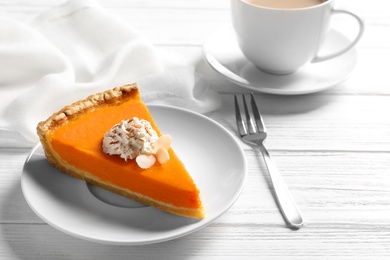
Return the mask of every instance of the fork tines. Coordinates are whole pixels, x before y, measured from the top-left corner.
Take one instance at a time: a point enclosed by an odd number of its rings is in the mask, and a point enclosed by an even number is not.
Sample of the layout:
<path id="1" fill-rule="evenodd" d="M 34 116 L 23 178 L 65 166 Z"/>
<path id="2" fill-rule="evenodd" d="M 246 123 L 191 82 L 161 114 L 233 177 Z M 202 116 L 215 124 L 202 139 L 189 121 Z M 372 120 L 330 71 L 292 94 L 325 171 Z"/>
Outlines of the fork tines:
<path id="1" fill-rule="evenodd" d="M 262 118 L 257 106 L 253 93 L 250 93 L 250 106 L 248 106 L 245 95 L 242 93 L 242 105 L 244 108 L 244 112 L 246 120 L 245 121 L 241 115 L 242 111 L 241 113 L 240 105 L 236 94 L 234 97 L 235 101 L 235 105 L 236 121 L 239 133 L 241 135 L 251 134 L 259 132 L 267 132 Z"/>

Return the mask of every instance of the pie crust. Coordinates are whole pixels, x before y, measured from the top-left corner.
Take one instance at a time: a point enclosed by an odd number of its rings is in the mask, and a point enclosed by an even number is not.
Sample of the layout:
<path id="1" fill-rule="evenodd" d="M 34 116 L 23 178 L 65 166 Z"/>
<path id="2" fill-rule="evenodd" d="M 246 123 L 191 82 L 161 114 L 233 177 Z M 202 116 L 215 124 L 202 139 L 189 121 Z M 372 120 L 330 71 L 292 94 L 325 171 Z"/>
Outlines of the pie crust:
<path id="1" fill-rule="evenodd" d="M 142 101 L 136 83 L 122 86 L 100 93 L 92 95 L 83 100 L 78 101 L 66 107 L 55 113 L 46 120 L 39 123 L 37 127 L 37 132 L 43 147 L 47 159 L 52 166 L 72 176 L 115 193 L 174 214 L 201 219 L 205 216 L 199 195 L 199 191 L 183 164 L 171 148 L 169 152 L 171 158 L 169 163 L 163 165 L 152 166 L 150 171 L 131 166 L 136 162 L 129 162 L 129 167 L 125 165 L 114 156 L 103 155 L 103 152 L 94 148 L 90 151 L 86 148 L 80 148 L 75 145 L 63 144 L 57 145 L 56 143 L 66 142 L 66 137 L 62 138 L 56 136 L 59 131 L 67 132 L 71 125 L 77 121 L 82 124 L 89 113 L 98 118 L 101 109 L 122 109 L 121 106 L 125 104 L 131 109 L 134 102 L 143 114 L 148 116 L 157 133 L 162 134 L 155 123 L 146 106 Z M 100 164 L 105 167 L 106 163 L 114 166 L 115 172 L 107 173 L 99 169 Z M 68 145 L 76 154 L 73 159 L 71 151 L 63 154 L 62 150 L 67 149 Z M 88 168 L 88 164 L 95 163 L 94 168 Z M 96 135 L 94 143 L 101 138 Z M 170 185 L 171 178 L 175 183 Z M 86 121 L 86 125 L 93 123 Z M 121 177 L 112 177 L 117 174 Z M 93 147 L 100 145 L 96 143 Z M 78 138 L 76 135 L 71 138 Z M 121 118 L 124 120 L 129 118 Z"/>

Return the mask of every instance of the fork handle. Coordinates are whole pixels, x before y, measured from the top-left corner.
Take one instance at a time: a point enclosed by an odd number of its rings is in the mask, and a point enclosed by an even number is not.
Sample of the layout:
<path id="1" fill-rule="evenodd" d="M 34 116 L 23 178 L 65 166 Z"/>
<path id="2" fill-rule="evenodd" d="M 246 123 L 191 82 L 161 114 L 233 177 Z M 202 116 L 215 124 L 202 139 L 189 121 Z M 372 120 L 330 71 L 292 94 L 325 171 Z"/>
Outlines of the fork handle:
<path id="1" fill-rule="evenodd" d="M 293 228 L 299 229 L 303 224 L 303 219 L 296 204 L 287 187 L 283 179 L 268 152 L 263 143 L 258 143 L 258 147 L 260 148 L 271 178 L 271 181 L 273 185 L 276 197 L 279 207 L 286 222 Z"/>

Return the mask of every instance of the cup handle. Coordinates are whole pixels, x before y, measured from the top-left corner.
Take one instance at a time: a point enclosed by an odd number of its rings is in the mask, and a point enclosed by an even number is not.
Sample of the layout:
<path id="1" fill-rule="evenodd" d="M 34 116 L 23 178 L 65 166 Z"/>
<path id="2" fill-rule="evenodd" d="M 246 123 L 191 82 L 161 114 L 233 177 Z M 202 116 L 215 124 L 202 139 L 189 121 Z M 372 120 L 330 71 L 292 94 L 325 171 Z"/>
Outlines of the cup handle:
<path id="1" fill-rule="evenodd" d="M 359 27 L 359 31 L 357 35 L 353 41 L 348 45 L 342 49 L 333 53 L 326 55 L 322 56 L 318 56 L 318 54 L 312 61 L 313 63 L 317 62 L 321 62 L 335 57 L 340 55 L 346 52 L 352 48 L 360 39 L 364 31 L 364 23 L 362 19 L 357 15 L 349 11 L 343 10 L 332 10 L 332 15 L 337 14 L 345 14 L 350 15 L 356 19 L 358 23 Z"/>

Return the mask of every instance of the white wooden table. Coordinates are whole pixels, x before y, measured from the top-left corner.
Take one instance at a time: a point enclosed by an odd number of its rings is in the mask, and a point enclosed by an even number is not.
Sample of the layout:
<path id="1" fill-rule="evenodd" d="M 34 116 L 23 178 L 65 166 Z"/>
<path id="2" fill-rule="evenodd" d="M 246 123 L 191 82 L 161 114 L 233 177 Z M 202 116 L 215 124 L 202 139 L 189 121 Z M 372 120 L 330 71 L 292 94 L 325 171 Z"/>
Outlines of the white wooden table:
<path id="1" fill-rule="evenodd" d="M 359 58 L 358 64 L 351 77 L 336 87 L 321 93 L 299 96 L 278 96 L 257 93 L 255 98 L 260 102 L 263 115 L 269 131 L 268 148 L 305 217 L 305 227 L 295 231 L 287 228 L 273 199 L 265 166 L 257 151 L 243 145 L 249 166 L 247 183 L 239 199 L 229 211 L 210 225 L 197 232 L 182 238 L 163 243 L 141 246 L 117 246 L 96 244 L 66 235 L 45 223 L 32 212 L 23 197 L 20 185 L 21 171 L 30 147 L 20 148 L 0 147 L 0 259 L 190 259 L 295 258 L 375 258 L 390 258 L 390 19 L 390 5 L 385 0 L 338 0 L 338 5 L 358 12 L 366 20 L 366 32 L 357 47 Z M 208 115 L 231 131 L 235 131 L 232 94 L 243 90 L 224 80 L 203 62 L 201 53 L 203 40 L 211 31 L 230 23 L 229 0 L 167 1 L 103 0 L 102 5 L 145 35 L 160 49 L 178 52 L 182 54 L 204 74 L 212 84 L 223 96 L 223 108 Z M 27 22 L 44 10 L 64 2 L 47 0 L 31 1 L 0 0 L 0 15 Z M 348 32 L 350 24 L 340 18 L 339 23 Z"/>

